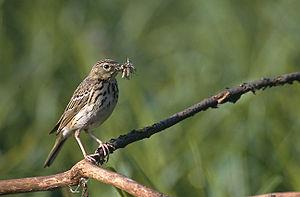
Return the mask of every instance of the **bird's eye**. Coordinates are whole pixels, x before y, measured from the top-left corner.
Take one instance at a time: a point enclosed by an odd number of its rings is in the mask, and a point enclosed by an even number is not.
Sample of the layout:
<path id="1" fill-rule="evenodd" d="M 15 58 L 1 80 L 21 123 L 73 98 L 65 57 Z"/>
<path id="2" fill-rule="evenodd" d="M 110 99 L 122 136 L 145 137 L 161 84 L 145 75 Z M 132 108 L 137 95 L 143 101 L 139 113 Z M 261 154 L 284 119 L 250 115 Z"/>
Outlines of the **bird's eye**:
<path id="1" fill-rule="evenodd" d="M 110 68 L 111 67 L 107 64 L 104 64 L 103 67 L 105 70 L 109 70 Z"/>

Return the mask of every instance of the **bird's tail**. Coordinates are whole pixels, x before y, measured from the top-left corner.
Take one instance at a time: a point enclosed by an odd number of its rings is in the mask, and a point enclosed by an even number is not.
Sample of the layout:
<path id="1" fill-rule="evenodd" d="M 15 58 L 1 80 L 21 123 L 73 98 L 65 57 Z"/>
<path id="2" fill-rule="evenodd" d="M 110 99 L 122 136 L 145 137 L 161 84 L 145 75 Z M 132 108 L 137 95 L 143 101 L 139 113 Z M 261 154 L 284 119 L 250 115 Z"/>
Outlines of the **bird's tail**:
<path id="1" fill-rule="evenodd" d="M 63 145 L 67 138 L 67 137 L 62 135 L 61 133 L 57 138 L 54 145 L 49 154 L 44 164 L 44 167 L 48 167 L 52 164 L 54 160 L 57 156 Z"/>

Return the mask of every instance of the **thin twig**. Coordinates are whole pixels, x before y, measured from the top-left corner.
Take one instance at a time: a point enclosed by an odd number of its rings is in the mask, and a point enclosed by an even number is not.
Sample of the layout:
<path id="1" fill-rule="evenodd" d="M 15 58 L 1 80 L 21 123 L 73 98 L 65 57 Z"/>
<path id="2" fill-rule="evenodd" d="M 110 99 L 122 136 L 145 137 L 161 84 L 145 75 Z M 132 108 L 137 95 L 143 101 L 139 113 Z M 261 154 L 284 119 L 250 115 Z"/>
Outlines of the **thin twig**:
<path id="1" fill-rule="evenodd" d="M 253 197 L 300 197 L 300 192 L 280 192 L 276 193 L 272 193 L 259 195 L 255 196 L 250 196 Z"/>

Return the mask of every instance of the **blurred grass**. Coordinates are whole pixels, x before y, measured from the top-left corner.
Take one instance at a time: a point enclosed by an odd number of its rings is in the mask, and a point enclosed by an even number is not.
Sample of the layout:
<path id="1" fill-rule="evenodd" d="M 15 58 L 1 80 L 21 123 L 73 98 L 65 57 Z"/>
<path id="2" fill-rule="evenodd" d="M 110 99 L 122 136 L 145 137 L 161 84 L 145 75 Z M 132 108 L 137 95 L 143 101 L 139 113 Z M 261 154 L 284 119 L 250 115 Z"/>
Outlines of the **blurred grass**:
<path id="1" fill-rule="evenodd" d="M 122 61 L 127 57 L 131 58 L 138 71 L 131 81 L 119 80 L 120 98 L 118 105 L 111 118 L 96 131 L 97 135 L 105 140 L 115 137 L 132 129 L 150 124 L 201 100 L 225 88 L 247 81 L 300 70 L 300 12 L 300 2 L 296 0 L 258 1 L 219 0 L 205 1 L 156 0 L 148 1 L 90 1 L 0 0 L 0 179 L 45 175 L 66 170 L 82 157 L 78 145 L 70 139 L 51 168 L 44 169 L 42 165 L 54 141 L 54 136 L 48 136 L 48 132 L 52 128 L 62 112 L 76 86 L 88 72 L 92 64 L 99 59 L 107 57 Z M 242 196 L 277 191 L 296 191 L 300 186 L 298 176 L 300 172 L 299 159 L 300 148 L 298 144 L 300 123 L 298 116 L 300 111 L 299 100 L 299 85 L 294 85 L 270 89 L 255 95 L 245 95 L 236 105 L 226 105 L 214 110 L 204 112 L 144 141 L 133 144 L 115 153 L 107 165 L 140 182 L 172 196 Z M 113 187 L 91 181 L 89 186 L 91 196 L 113 196 L 119 195 Z M 66 188 L 58 191 L 25 194 L 17 196 L 71 196 Z M 84 136 L 85 144 L 91 152 L 97 146 Z"/>

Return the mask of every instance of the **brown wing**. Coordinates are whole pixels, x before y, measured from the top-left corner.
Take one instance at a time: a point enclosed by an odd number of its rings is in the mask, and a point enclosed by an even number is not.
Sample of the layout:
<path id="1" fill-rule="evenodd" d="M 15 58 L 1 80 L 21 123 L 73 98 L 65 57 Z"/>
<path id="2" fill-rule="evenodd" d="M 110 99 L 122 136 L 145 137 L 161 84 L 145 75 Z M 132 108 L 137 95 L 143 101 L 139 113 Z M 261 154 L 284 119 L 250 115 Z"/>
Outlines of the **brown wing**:
<path id="1" fill-rule="evenodd" d="M 57 130 L 56 134 L 59 134 L 62 129 L 67 125 L 82 108 L 86 105 L 91 93 L 92 93 L 92 89 L 94 85 L 91 80 L 85 79 L 77 88 L 73 94 L 73 95 L 64 112 L 55 126 L 51 131 L 50 134 L 55 132 Z"/>

